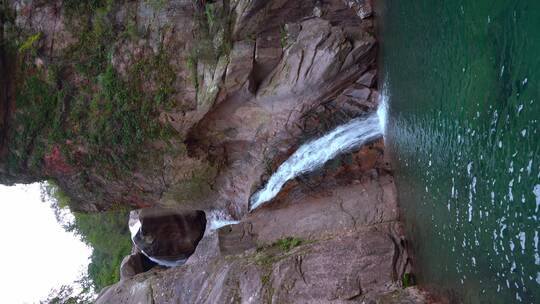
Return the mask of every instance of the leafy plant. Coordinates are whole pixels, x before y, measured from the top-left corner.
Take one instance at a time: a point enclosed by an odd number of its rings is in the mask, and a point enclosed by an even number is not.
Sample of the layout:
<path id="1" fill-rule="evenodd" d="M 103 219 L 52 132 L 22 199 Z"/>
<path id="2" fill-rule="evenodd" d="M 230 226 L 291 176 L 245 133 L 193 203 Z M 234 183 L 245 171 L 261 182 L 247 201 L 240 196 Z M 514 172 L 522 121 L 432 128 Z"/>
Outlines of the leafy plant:
<path id="1" fill-rule="evenodd" d="M 402 284 L 403 288 L 405 288 L 416 285 L 416 279 L 413 273 L 404 273 L 402 277 Z"/>
<path id="2" fill-rule="evenodd" d="M 18 50 L 22 53 L 32 48 L 35 43 L 40 40 L 41 36 L 42 36 L 41 32 L 39 32 L 35 34 L 28 37 L 25 42 L 22 43 Z"/>
<path id="3" fill-rule="evenodd" d="M 88 304 L 93 303 L 94 297 L 93 293 L 88 290 L 90 290 L 86 282 L 88 278 L 84 276 L 81 280 L 74 282 L 75 286 L 71 285 L 63 285 L 58 288 L 52 289 L 50 293 L 46 299 L 40 301 L 40 304 Z"/>
<path id="4" fill-rule="evenodd" d="M 167 2 L 166 0 L 145 0 L 145 2 L 149 4 L 153 9 L 157 11 L 162 9 L 166 6 Z"/>
<path id="5" fill-rule="evenodd" d="M 230 15 L 228 12 L 228 1 L 224 1 L 221 5 L 214 3 L 206 3 L 197 13 L 195 17 L 198 21 L 199 25 L 197 34 L 198 38 L 191 52 L 191 62 L 196 63 L 200 62 L 212 65 L 215 65 L 220 57 L 230 53 L 231 49 L 231 24 Z"/>
<path id="6" fill-rule="evenodd" d="M 280 247 L 283 251 L 288 251 L 302 244 L 303 242 L 303 240 L 298 238 L 292 237 L 286 237 L 288 238 L 283 238 L 278 240 L 275 244 Z"/>
<path id="7" fill-rule="evenodd" d="M 69 209 L 69 197 L 56 185 L 54 181 L 49 181 L 46 183 L 42 184 L 42 199 L 49 201 L 54 211 L 58 221 L 66 231 L 75 233 L 81 240 L 93 249 L 90 263 L 87 270 L 88 279 L 94 290 L 99 291 L 104 287 L 116 283 L 119 279 L 119 274 L 120 264 L 124 256 L 129 254 L 132 246 L 127 224 L 128 220 L 128 211 L 122 209 L 110 212 L 104 212 L 95 214 L 77 213 L 71 213 Z"/>
<path id="8" fill-rule="evenodd" d="M 210 30 L 214 28 L 216 19 L 214 5 L 210 3 L 209 3 L 205 5 L 205 14 L 209 28 L 210 28 Z"/>
<path id="9" fill-rule="evenodd" d="M 287 32 L 285 26 L 281 26 L 280 29 L 280 45 L 282 49 L 286 48 L 288 43 L 287 41 L 288 35 L 287 37 Z"/>

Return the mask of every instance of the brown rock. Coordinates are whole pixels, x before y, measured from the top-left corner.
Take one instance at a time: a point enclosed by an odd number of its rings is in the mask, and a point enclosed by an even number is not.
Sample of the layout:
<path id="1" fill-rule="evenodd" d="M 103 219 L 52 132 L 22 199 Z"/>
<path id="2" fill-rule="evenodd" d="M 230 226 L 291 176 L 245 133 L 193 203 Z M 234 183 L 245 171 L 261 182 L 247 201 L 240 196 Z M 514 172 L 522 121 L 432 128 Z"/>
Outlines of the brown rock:
<path id="1" fill-rule="evenodd" d="M 179 211 L 167 208 L 149 208 L 131 212 L 130 219 L 130 228 L 132 232 L 133 241 L 137 248 L 154 262 L 168 266 L 185 262 L 190 255 L 194 252 L 197 245 L 203 236 L 206 225 L 206 220 L 204 212 L 200 211 Z"/>
<path id="2" fill-rule="evenodd" d="M 288 183 L 274 200 L 251 213 L 247 210 L 250 194 L 303 142 L 321 135 L 338 125 L 374 110 L 378 102 L 376 83 L 376 43 L 373 26 L 371 0 L 311 0 L 165 1 L 161 6 L 138 0 L 113 5 L 102 21 L 111 27 L 118 38 L 111 42 L 114 52 L 101 65 L 111 65 L 123 81 L 130 81 L 129 68 L 158 54 L 166 55 L 171 73 L 171 106 L 156 109 L 155 121 L 174 131 L 170 137 L 145 139 L 135 164 L 128 168 L 107 165 L 83 166 L 82 161 L 90 150 L 84 140 L 67 142 L 63 150 L 52 147 L 41 156 L 28 145 L 23 146 L 28 156 L 36 156 L 37 168 L 9 168 L 6 153 L 0 153 L 0 182 L 8 184 L 53 178 L 72 199 L 72 209 L 90 212 L 111 209 L 117 204 L 134 208 L 148 208 L 136 213 L 142 228 L 134 237 L 136 245 L 149 256 L 166 261 L 188 260 L 184 265 L 168 269 L 147 266 L 142 254 L 135 252 L 123 261 L 121 272 L 123 280 L 102 292 L 96 303 L 343 303 L 347 301 L 372 303 L 424 303 L 424 295 L 413 289 L 400 287 L 400 276 L 411 267 L 398 218 L 397 199 L 389 165 L 384 160 L 382 141 L 337 158 L 319 170 L 304 175 Z M 43 32 L 36 44 L 39 56 L 30 67 L 48 73 L 53 62 L 63 62 L 66 50 L 76 42 L 76 29 L 71 29 L 59 1 L 27 1 L 17 6 L 17 23 L 28 33 Z M 73 90 L 99 92 L 101 85 L 68 65 L 63 80 Z M 2 128 L 9 127 L 13 119 L 10 95 L 15 86 L 4 75 L 0 77 Z M 222 210 L 242 223 L 207 232 L 204 211 Z M 164 74 L 155 69 L 138 76 L 146 79 L 141 85 L 145 92 L 160 89 L 157 77 Z M 209 29 L 212 17 L 226 18 L 223 29 Z M 14 139 L 0 134 L 0 148 L 12 147 Z M 136 37 L 127 38 L 119 32 L 128 27 L 130 21 Z M 117 148 L 114 143 L 107 143 L 103 151 Z M 204 52 L 211 54 L 210 58 L 193 58 Z M 219 14 L 208 16 L 210 12 L 209 5 Z M 91 15 L 80 19 L 93 23 Z M 69 109 L 67 100 L 59 109 Z M 48 138 L 37 138 L 31 142 L 41 142 Z"/>
<path id="3" fill-rule="evenodd" d="M 120 267 L 120 276 L 121 280 L 128 279 L 140 273 L 146 272 L 152 268 L 156 264 L 149 260 L 145 255 L 140 252 L 137 252 L 125 257 L 122 261 Z"/>
<path id="4" fill-rule="evenodd" d="M 374 84 L 376 80 L 376 74 L 377 76 L 376 70 L 370 70 L 362 75 L 357 81 L 357 83 L 367 87 L 372 87 Z"/>
<path id="5" fill-rule="evenodd" d="M 253 68 L 255 42 L 248 40 L 240 41 L 235 43 L 231 51 L 229 63 L 226 70 L 224 86 L 225 90 L 231 93 L 237 90 L 245 84 L 248 79 Z"/>

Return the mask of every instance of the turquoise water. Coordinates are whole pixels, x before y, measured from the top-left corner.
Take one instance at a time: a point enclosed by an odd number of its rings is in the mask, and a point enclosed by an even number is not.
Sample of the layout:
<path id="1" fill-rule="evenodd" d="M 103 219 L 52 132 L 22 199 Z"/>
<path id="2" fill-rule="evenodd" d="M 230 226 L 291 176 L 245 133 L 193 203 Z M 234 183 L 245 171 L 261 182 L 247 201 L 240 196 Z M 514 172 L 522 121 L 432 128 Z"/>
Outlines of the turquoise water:
<path id="1" fill-rule="evenodd" d="M 381 50 L 380 59 L 381 67 L 380 84 L 390 105 L 390 119 L 386 137 L 394 162 L 397 184 L 406 227 L 414 248 L 416 269 L 419 285 L 444 293 L 454 302 L 475 303 L 540 303 L 540 121 L 540 0 L 417 0 L 413 1 L 387 0 L 378 3 Z"/>

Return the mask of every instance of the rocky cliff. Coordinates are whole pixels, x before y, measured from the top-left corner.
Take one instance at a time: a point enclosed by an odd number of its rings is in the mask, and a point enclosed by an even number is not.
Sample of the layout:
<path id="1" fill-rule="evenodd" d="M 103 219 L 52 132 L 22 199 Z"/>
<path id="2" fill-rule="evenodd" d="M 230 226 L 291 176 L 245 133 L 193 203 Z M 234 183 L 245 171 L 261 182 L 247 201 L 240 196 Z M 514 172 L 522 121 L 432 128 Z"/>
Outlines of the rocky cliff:
<path id="1" fill-rule="evenodd" d="M 115 1 L 97 0 L 75 1 L 9 1 L 2 2 L 0 49 L 1 86 L 0 183 L 7 184 L 53 179 L 72 199 L 71 209 L 92 212 L 123 206 L 138 208 L 161 206 L 189 211 L 201 210 L 209 214 L 222 214 L 241 223 L 216 230 L 206 229 L 204 236 L 185 265 L 168 269 L 143 267 L 138 271 L 124 271 L 124 280 L 102 292 L 97 303 L 339 303 L 349 301 L 371 303 L 421 303 L 426 301 L 421 291 L 403 286 L 403 276 L 411 270 L 406 243 L 399 222 L 397 202 L 391 169 L 385 157 L 382 140 L 334 160 L 323 168 L 290 181 L 272 202 L 249 213 L 249 198 L 299 145 L 353 118 L 372 112 L 377 106 L 376 49 L 371 1 L 365 0 L 243 0 Z"/>

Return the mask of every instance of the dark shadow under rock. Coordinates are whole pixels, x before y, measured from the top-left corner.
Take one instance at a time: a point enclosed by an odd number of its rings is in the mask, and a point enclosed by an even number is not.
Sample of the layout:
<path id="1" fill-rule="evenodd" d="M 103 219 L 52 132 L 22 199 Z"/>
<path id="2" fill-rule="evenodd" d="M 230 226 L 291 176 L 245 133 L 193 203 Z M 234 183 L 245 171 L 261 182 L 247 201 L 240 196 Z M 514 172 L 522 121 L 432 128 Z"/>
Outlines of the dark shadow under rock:
<path id="1" fill-rule="evenodd" d="M 194 251 L 204 234 L 206 227 L 206 217 L 204 211 L 179 211 L 174 209 L 164 208 L 148 208 L 132 212 L 130 219 L 130 230 L 132 230 L 132 238 L 135 246 L 151 260 L 156 263 L 163 266 L 177 266 L 183 264 Z"/>

